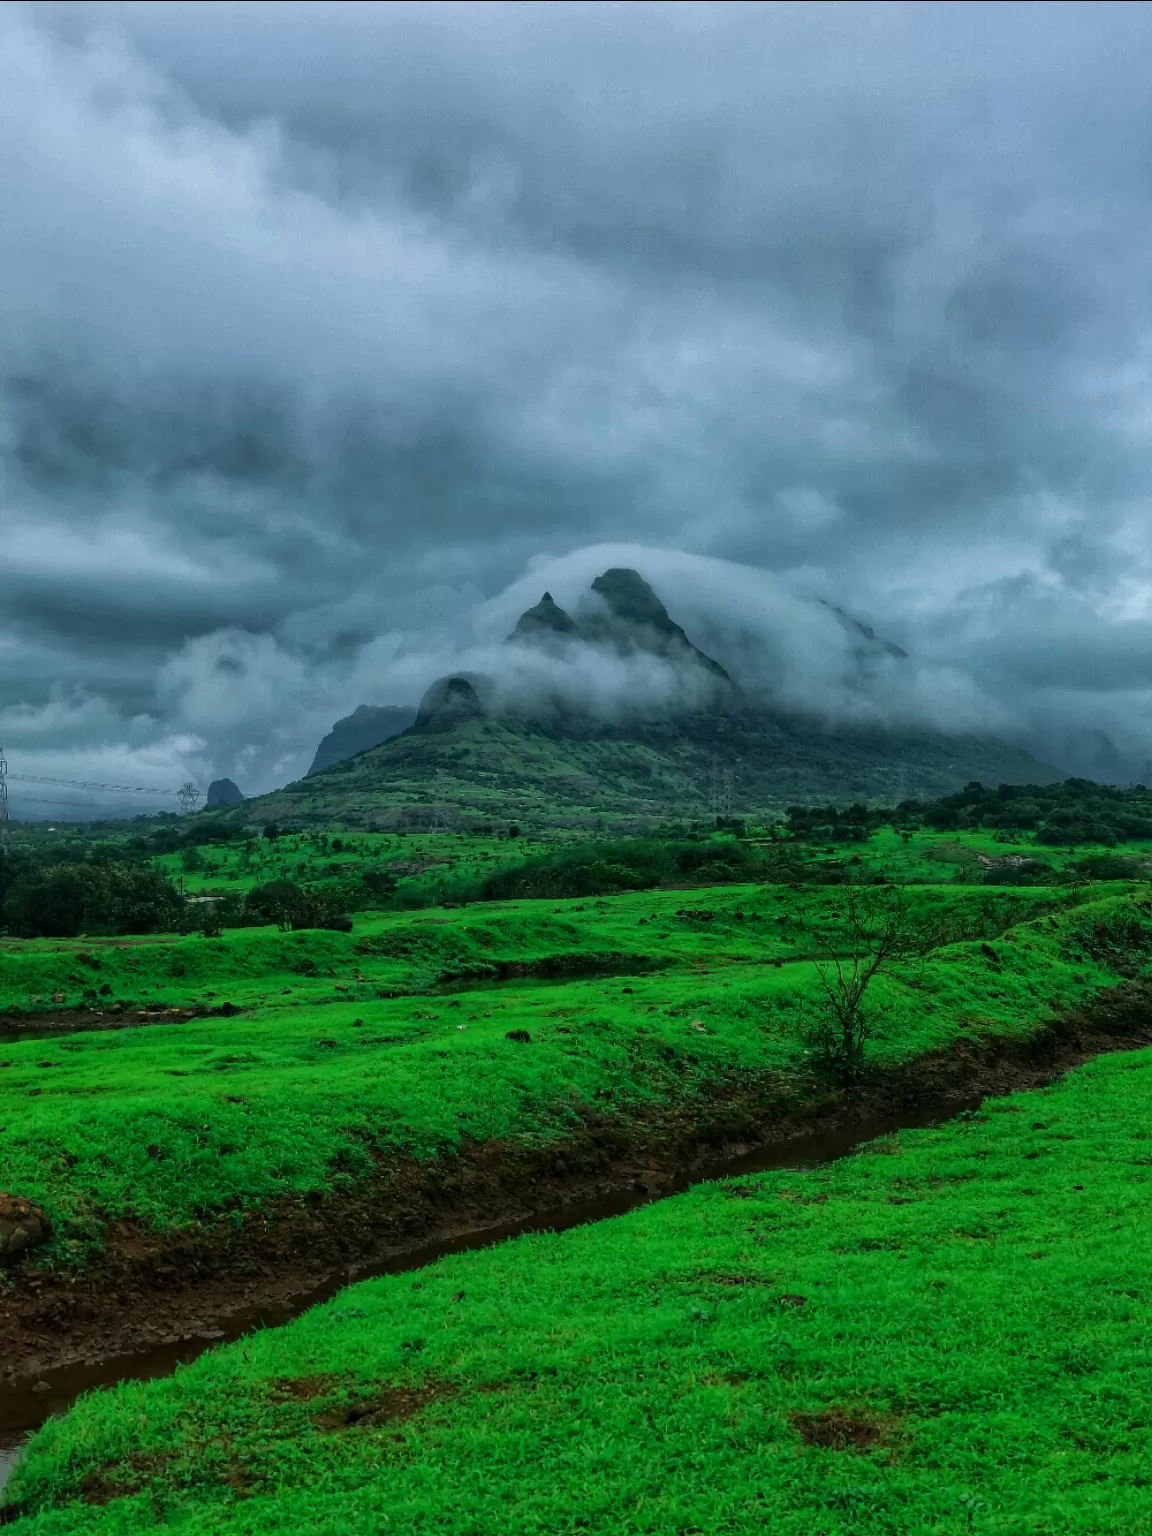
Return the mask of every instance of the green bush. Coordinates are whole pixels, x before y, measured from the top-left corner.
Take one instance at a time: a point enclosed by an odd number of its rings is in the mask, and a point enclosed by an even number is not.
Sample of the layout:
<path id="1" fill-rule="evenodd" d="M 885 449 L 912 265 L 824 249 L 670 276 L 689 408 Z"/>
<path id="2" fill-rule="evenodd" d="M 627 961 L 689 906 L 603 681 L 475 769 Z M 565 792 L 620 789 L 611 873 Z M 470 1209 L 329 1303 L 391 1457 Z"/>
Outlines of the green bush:
<path id="1" fill-rule="evenodd" d="M 353 926 L 338 903 L 324 892 L 305 889 L 288 880 L 276 880 L 248 892 L 245 904 L 245 915 L 250 924 L 275 923 L 283 930 L 323 928 L 347 931 Z"/>
<path id="2" fill-rule="evenodd" d="M 458 893 L 466 899 L 485 901 L 530 898 L 553 899 L 601 895 L 686 883 L 710 884 L 755 881 L 785 882 L 796 878 L 800 869 L 795 861 L 784 862 L 777 850 L 763 850 L 728 836 L 698 841 L 666 841 L 640 838 L 613 842 L 587 842 L 506 866 Z"/>
<path id="3" fill-rule="evenodd" d="M 82 934 L 142 934 L 168 930 L 178 926 L 184 903 L 170 880 L 159 871 L 133 864 L 107 862 L 62 864 L 28 871 L 16 880 L 6 895 L 5 914 L 10 931 L 22 937 L 70 937 Z"/>

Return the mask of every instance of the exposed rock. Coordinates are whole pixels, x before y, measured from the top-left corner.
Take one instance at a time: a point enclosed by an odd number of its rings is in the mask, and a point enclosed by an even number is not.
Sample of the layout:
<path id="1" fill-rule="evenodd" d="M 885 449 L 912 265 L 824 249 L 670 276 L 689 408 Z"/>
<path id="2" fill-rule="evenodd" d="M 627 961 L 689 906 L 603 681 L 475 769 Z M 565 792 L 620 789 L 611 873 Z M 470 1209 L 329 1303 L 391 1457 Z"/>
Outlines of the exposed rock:
<path id="1" fill-rule="evenodd" d="M 509 639 L 534 641 L 558 638 L 562 640 L 578 638 L 579 632 L 576 623 L 554 600 L 549 592 L 545 592 L 539 603 L 521 615 Z"/>
<path id="2" fill-rule="evenodd" d="M 900 660 L 907 659 L 908 653 L 898 645 L 878 635 L 871 626 L 847 613 L 844 609 L 821 598 L 821 603 L 833 613 L 844 627 L 853 643 L 859 660 L 870 654 L 883 655 Z"/>
<path id="3" fill-rule="evenodd" d="M 315 774 L 379 745 L 409 729 L 416 721 L 417 711 L 411 706 L 374 706 L 360 705 L 350 716 L 339 719 L 320 743 L 307 776 Z"/>
<path id="4" fill-rule="evenodd" d="M 0 1193 L 0 1267 L 14 1261 L 49 1237 L 51 1230 L 49 1218 L 44 1210 L 25 1198 L 12 1194 Z"/>
<path id="5" fill-rule="evenodd" d="M 600 608 L 591 608 L 581 615 L 581 631 L 587 638 L 613 643 L 621 652 L 644 651 L 675 661 L 694 663 L 726 682 L 732 681 L 725 669 L 691 643 L 683 629 L 674 622 L 648 582 L 635 571 L 627 568 L 612 568 L 593 580 L 591 591 L 600 599 Z"/>
<path id="6" fill-rule="evenodd" d="M 593 580 L 591 590 L 599 595 L 617 619 L 626 623 L 645 624 L 662 631 L 684 637 L 684 631 L 674 624 L 664 605 L 646 580 L 631 568 L 611 568 Z"/>
<path id="7" fill-rule="evenodd" d="M 245 797 L 234 782 L 229 777 L 212 781 L 209 787 L 205 804 L 207 809 L 225 806 L 230 806 L 242 803 Z"/>
<path id="8" fill-rule="evenodd" d="M 421 701 L 416 722 L 416 730 L 424 732 L 450 729 L 467 719 L 483 717 L 485 710 L 476 686 L 479 679 L 462 675 L 454 675 L 437 680 L 426 692 Z"/>
<path id="9" fill-rule="evenodd" d="M 726 683 L 731 681 L 725 669 L 692 644 L 684 631 L 672 618 L 648 582 L 636 571 L 626 568 L 612 568 L 595 578 L 591 586 L 592 598 L 583 602 L 576 621 L 546 591 L 538 604 L 522 614 L 508 640 L 543 646 L 553 652 L 581 642 L 612 646 L 623 655 L 641 651 L 705 669 Z"/>

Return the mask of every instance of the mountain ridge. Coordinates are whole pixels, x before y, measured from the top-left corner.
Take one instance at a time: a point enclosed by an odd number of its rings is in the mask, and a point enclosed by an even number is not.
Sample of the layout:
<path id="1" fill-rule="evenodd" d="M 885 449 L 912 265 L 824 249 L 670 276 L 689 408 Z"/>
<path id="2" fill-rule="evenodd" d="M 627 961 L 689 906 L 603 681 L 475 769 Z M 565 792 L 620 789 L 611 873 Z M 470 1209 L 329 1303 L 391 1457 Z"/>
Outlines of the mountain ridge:
<path id="1" fill-rule="evenodd" d="M 578 657 L 584 645 L 626 657 L 647 654 L 669 664 L 694 684 L 683 689 L 675 707 L 607 716 L 556 694 L 526 704 L 503 700 L 495 679 L 476 673 L 449 674 L 430 685 L 408 728 L 377 745 L 308 773 L 305 779 L 244 806 L 248 818 L 386 826 L 466 826 L 514 821 L 544 827 L 637 829 L 667 821 L 725 812 L 767 814 L 804 801 L 889 803 L 950 793 L 976 778 L 988 783 L 1051 783 L 1062 776 L 1024 750 L 989 735 L 944 733 L 921 727 L 828 725 L 750 698 L 719 663 L 695 646 L 639 572 L 616 569 L 597 577 L 574 617 L 547 594 L 522 614 L 505 641 Z M 863 646 L 883 651 L 899 665 L 905 653 L 839 610 Z"/>
<path id="2" fill-rule="evenodd" d="M 378 706 L 360 705 L 350 715 L 337 720 L 318 745 L 311 765 L 305 777 L 313 776 L 338 763 L 381 744 L 409 728 L 416 720 L 417 710 L 410 706 Z"/>

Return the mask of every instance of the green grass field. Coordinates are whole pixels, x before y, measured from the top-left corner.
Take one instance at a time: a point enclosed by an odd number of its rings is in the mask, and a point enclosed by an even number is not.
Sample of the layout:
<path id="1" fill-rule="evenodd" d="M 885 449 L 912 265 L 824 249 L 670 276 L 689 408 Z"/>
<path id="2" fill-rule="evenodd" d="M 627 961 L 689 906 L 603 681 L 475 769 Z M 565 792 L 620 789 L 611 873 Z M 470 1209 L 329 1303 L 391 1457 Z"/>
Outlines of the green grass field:
<path id="1" fill-rule="evenodd" d="M 455 833 L 410 833 L 406 835 L 356 832 L 343 834 L 340 852 L 318 846 L 317 834 L 295 834 L 270 843 L 256 838 L 250 851 L 242 844 L 201 845 L 196 861 L 206 867 L 187 872 L 180 854 L 157 855 L 152 862 L 194 894 L 240 892 L 277 878 L 312 881 L 352 877 L 365 868 L 386 867 L 396 872 L 401 892 L 414 897 L 482 876 L 499 865 L 570 844 L 558 836 L 511 839 Z M 894 881 L 933 884 L 980 874 L 983 860 L 996 861 L 1012 857 L 1042 859 L 1058 871 L 1088 855 L 1116 852 L 1152 865 L 1152 842 L 1132 841 L 1115 850 L 1088 843 L 1074 848 L 1039 845 L 1029 836 L 982 830 L 939 833 L 925 830 L 901 833 L 890 827 L 880 827 L 863 844 L 802 845 L 819 863 L 831 860 L 883 872 Z M 772 839 L 761 837 L 764 846 L 773 846 Z"/>
<path id="2" fill-rule="evenodd" d="M 734 886 L 714 889 L 642 892 L 607 898 L 482 903 L 459 909 L 360 915 L 351 934 L 314 930 L 281 934 L 274 926 L 226 930 L 219 938 L 153 934 L 142 939 L 0 940 L 0 1012 L 33 1012 L 89 1005 L 108 1018 L 118 1003 L 132 1012 L 145 1005 L 190 1006 L 248 1005 L 288 997 L 293 1002 L 322 1002 L 401 991 L 420 992 L 449 977 L 496 976 L 503 965 L 559 969 L 604 966 L 623 972 L 633 967 L 805 958 L 838 938 L 842 900 L 833 889 Z M 941 888 L 910 890 L 909 905 L 929 925 L 959 921 L 980 937 L 994 934 L 1015 918 L 1084 900 L 1084 891 Z"/>
<path id="3" fill-rule="evenodd" d="M 223 937 L 88 947 L 84 963 L 75 944 L 29 944 L 5 968 L 13 987 L 51 986 L 67 966 L 108 979 L 112 992 L 191 1002 L 226 998 L 252 1007 L 247 1014 L 0 1044 L 0 1187 L 43 1203 L 55 1219 L 54 1263 L 81 1263 L 110 1221 L 129 1215 L 155 1230 L 209 1221 L 282 1195 L 298 1197 L 352 1187 L 397 1154 L 430 1159 L 488 1139 L 534 1145 L 561 1141 L 592 1115 L 634 1125 L 654 1113 L 707 1107 L 717 1085 L 736 1086 L 767 1113 L 795 1107 L 828 1088 L 815 1081 L 808 1027 L 822 1005 L 812 953 L 845 946 L 843 895 L 834 890 L 758 887 L 691 893 L 649 893 L 549 907 L 531 903 L 379 917 L 353 935 L 236 930 Z M 916 893 L 916 920 L 936 948 L 908 956 L 875 983 L 869 1065 L 879 1071 L 961 1042 L 1027 1036 L 1131 970 L 1150 933 L 1129 891 L 1077 903 L 1076 892 L 925 890 Z M 446 996 L 419 992 L 445 973 L 494 974 L 500 966 L 569 970 L 601 966 L 617 975 Z M 411 996 L 382 997 L 383 981 Z"/>
<path id="4" fill-rule="evenodd" d="M 158 1382 L 95 1394 L 40 1432 L 10 1489 L 27 1536 L 188 1532 L 541 1536 L 582 1530 L 686 1536 L 934 1536 L 1152 1535 L 1147 1286 L 1152 1052 L 1101 1060 L 1055 1089 L 1005 1102 L 941 1131 L 900 1135 L 826 1170 L 745 1178 L 558 1238 L 528 1238 L 408 1276 L 356 1285 L 286 1329 L 258 1333 Z M 816 1053 L 812 1029 L 826 1010 L 816 960 L 851 949 L 850 894 L 837 884 L 731 884 L 592 897 L 458 903 L 489 872 L 563 844 L 437 834 L 292 835 L 158 857 L 192 894 L 221 894 L 278 879 L 324 884 L 387 868 L 407 909 L 356 913 L 351 932 L 234 927 L 220 934 L 0 942 L 0 1187 L 43 1204 L 54 1225 L 34 1269 L 57 1284 L 96 1274 L 114 1223 L 157 1238 L 218 1240 L 269 1213 L 401 1190 L 404 1168 L 445 1171 L 468 1149 L 497 1148 L 569 1178 L 581 1136 L 610 1125 L 627 1146 L 733 1134 L 843 1098 L 840 1081 Z M 805 850 L 807 860 L 898 884 L 859 899 L 902 904 L 909 942 L 868 994 L 867 1074 L 918 1070 L 954 1050 L 1041 1039 L 1050 1022 L 1150 966 L 1152 907 L 1146 882 L 1019 887 L 983 885 L 988 861 L 1040 853 L 1056 871 L 1087 851 L 1008 843 L 996 832 L 880 832 L 862 844 Z M 0 1306 L 23 1294 L 21 1265 L 0 1271 Z M 38 1038 L 56 1014 L 93 1026 Z M 206 1012 L 185 1022 L 148 1022 L 167 1007 Z"/>
<path id="5" fill-rule="evenodd" d="M 1016 1095 L 940 1129 L 889 1137 L 828 1168 L 715 1183 L 616 1220 L 444 1260 L 421 1272 L 357 1284 L 285 1328 L 260 1332 L 147 1385 L 129 1384 L 87 1397 L 36 1437 L 8 1492 L 27 1512 L 12 1527 L 23 1536 L 151 1533 L 323 1536 L 392 1531 L 457 1536 L 552 1536 L 577 1530 L 669 1536 L 907 1536 L 1136 1536 L 1152 1528 L 1152 1379 L 1148 1353 L 1152 1330 L 1152 1051 L 1100 1059 L 1049 1090 Z"/>
<path id="6" fill-rule="evenodd" d="M 415 893 L 445 879 L 468 880 L 481 875 L 492 865 L 514 856 L 528 856 L 543 845 L 533 838 L 513 839 L 451 833 L 419 834 L 353 833 L 287 835 L 271 842 L 259 836 L 245 843 L 202 844 L 191 862 L 200 867 L 189 869 L 182 853 L 159 854 L 150 861 L 192 895 L 241 893 L 276 879 L 313 882 L 355 877 L 366 868 L 386 868 L 395 874 L 403 890 Z"/>

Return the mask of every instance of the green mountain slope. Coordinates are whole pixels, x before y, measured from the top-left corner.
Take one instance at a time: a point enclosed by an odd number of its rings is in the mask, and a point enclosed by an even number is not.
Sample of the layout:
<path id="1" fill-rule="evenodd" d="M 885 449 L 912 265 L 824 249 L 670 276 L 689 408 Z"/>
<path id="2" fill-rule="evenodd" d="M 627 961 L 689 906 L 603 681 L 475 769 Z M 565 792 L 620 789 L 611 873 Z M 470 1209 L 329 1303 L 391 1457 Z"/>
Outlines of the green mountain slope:
<path id="1" fill-rule="evenodd" d="M 378 745 L 410 727 L 416 719 L 416 709 L 404 706 L 388 706 L 378 707 L 362 705 L 357 707 L 351 715 L 336 721 L 332 728 L 318 746 L 308 774 L 315 774 L 341 761 Z"/>
<path id="2" fill-rule="evenodd" d="M 1023 751 L 991 738 L 825 731 L 796 723 L 716 712 L 683 720 L 601 728 L 591 738 L 528 722 L 477 717 L 458 719 L 442 730 L 421 724 L 376 748 L 242 807 L 245 819 L 390 826 L 467 825 L 477 821 L 512 820 L 534 825 L 620 827 L 709 814 L 729 770 L 734 777 L 728 793 L 734 813 L 776 810 L 796 801 L 886 801 L 939 796 L 978 778 L 986 783 L 1051 782 L 1060 777 Z"/>
<path id="3" fill-rule="evenodd" d="M 1061 776 L 1020 749 L 990 737 L 945 735 L 924 730 L 828 727 L 790 715 L 750 698 L 720 665 L 694 646 L 644 579 L 631 570 L 612 570 L 593 581 L 590 597 L 573 620 L 548 594 L 516 624 L 507 644 L 531 647 L 557 660 L 650 657 L 684 682 L 683 696 L 707 703 L 656 717 L 638 704 L 612 723 L 580 709 L 563 696 L 537 696 L 531 707 L 500 705 L 491 679 L 467 674 L 443 678 L 428 689 L 412 728 L 373 747 L 243 807 L 244 819 L 374 826 L 463 826 L 509 820 L 537 826 L 638 829 L 655 822 L 704 816 L 719 811 L 756 816 L 806 801 L 893 803 L 905 798 L 935 798 L 977 779 L 989 783 L 1050 783 Z M 854 642 L 858 652 L 882 652 L 900 664 L 905 654 L 857 624 Z"/>

